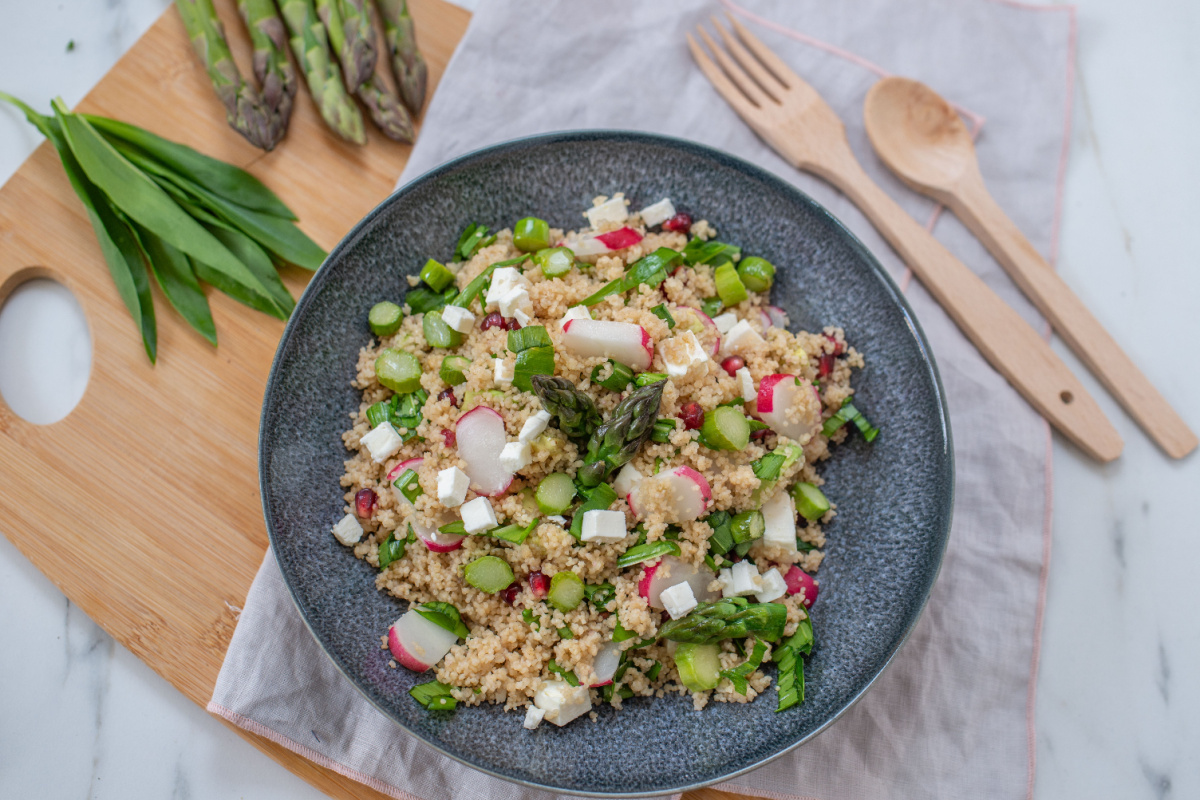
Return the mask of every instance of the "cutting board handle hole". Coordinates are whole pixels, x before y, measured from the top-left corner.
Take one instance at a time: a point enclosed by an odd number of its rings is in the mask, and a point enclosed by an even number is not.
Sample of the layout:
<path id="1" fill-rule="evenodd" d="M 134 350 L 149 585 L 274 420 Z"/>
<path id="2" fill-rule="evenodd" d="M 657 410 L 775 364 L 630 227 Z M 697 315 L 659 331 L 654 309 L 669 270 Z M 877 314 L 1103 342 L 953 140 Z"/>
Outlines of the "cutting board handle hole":
<path id="1" fill-rule="evenodd" d="M 48 270 L 40 267 L 29 267 L 15 273 L 0 286 L 0 396 L 14 414 L 33 424 L 47 425 L 65 418 L 77 405 L 86 391 L 92 362 L 92 343 L 87 320 L 75 295 Z"/>

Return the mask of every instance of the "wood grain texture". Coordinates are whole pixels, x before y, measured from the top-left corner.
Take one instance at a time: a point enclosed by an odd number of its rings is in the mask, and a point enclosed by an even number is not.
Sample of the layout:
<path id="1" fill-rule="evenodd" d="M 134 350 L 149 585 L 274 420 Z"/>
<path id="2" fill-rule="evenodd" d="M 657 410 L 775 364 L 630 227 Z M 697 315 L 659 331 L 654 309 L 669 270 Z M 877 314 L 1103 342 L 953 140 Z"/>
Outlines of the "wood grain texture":
<path id="1" fill-rule="evenodd" d="M 54 425 L 37 426 L 20 419 L 0 400 L 0 509 L 4 530 L 21 552 L 98 624 L 195 703 L 207 704 L 244 599 L 267 546 L 257 481 L 257 431 L 263 390 L 283 323 L 239 305 L 220 293 L 209 292 L 220 343 L 214 350 L 181 320 L 155 288 L 159 336 L 159 364 L 150 366 L 129 315 L 119 299 L 83 209 L 69 185 L 54 149 L 43 143 L 0 191 L 0 303 L 26 279 L 49 276 L 72 289 L 88 321 L 93 347 L 92 369 L 86 394 L 70 415 Z M 344 143 L 325 128 L 304 88 L 299 92 L 288 136 L 274 152 L 263 155 L 226 126 L 223 112 L 190 48 L 177 13 L 171 7 L 85 98 L 79 109 L 125 120 L 250 170 L 297 212 L 303 229 L 328 249 L 392 190 L 411 150 L 371 130 L 366 148 Z M 419 40 L 429 65 L 431 94 L 470 18 L 466 11 L 438 0 L 410 0 Z M 319 789 L 336 798 L 383 798 L 375 791 L 301 757 L 274 742 L 236 728 L 244 738 Z M 247 75 L 249 46 L 231 0 L 216 2 Z M 302 291 L 309 273 L 292 269 L 283 278 L 295 295 Z M 736 797 L 709 791 L 691 800 Z"/>

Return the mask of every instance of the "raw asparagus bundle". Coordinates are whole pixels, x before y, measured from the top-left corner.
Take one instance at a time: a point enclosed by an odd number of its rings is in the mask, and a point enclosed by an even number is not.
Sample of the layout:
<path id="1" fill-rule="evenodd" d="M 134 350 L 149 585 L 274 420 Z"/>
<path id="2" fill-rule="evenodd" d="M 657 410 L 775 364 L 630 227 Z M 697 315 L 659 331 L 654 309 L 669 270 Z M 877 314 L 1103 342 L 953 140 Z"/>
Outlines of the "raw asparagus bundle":
<path id="1" fill-rule="evenodd" d="M 385 41 L 388 47 L 394 72 L 402 99 L 413 115 L 419 114 L 425 99 L 427 76 L 427 67 L 423 57 L 417 48 L 413 21 L 408 11 L 407 0 L 378 0 L 380 13 L 383 23 Z"/>
<path id="2" fill-rule="evenodd" d="M 608 419 L 591 434 L 584 465 L 578 472 L 580 483 L 585 486 L 596 486 L 613 470 L 622 466 L 632 459 L 652 434 L 666 381 L 662 380 L 636 390 L 618 404 Z"/>
<path id="3" fill-rule="evenodd" d="M 289 31 L 292 50 L 305 75 L 311 95 L 326 123 L 344 139 L 359 144 L 365 143 L 365 134 L 361 112 L 346 90 L 340 69 L 331 52 L 329 38 L 312 0 L 280 0 L 280 11 Z"/>
<path id="4" fill-rule="evenodd" d="M 278 118 L 277 125 L 281 132 L 286 130 L 289 121 L 297 86 L 295 71 L 287 53 L 287 33 L 275 7 L 274 0 L 238 0 L 239 11 L 247 27 L 253 47 L 253 68 L 261 89 L 261 97 L 264 107 Z"/>
<path id="5" fill-rule="evenodd" d="M 295 304 L 276 272 L 276 263 L 287 262 L 310 270 L 319 267 L 326 253 L 294 225 L 295 215 L 263 184 L 242 170 L 131 125 L 107 118 L 69 112 L 60 98 L 53 102 L 54 116 L 41 115 L 16 98 L 0 92 L 0 99 L 15 105 L 50 140 L 60 155 L 66 174 L 86 210 L 119 293 L 140 332 L 147 355 L 153 363 L 157 354 L 156 321 L 150 289 L 151 272 L 171 305 L 206 339 L 216 345 L 215 327 L 201 280 L 252 307 L 284 320 Z"/>

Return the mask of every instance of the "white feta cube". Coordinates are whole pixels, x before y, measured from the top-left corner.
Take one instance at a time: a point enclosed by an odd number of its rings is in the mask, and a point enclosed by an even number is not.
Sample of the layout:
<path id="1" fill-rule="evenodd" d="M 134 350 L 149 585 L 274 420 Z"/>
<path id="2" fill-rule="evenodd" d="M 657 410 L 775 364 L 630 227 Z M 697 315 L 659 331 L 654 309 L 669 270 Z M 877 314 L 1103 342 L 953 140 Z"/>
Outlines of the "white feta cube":
<path id="1" fill-rule="evenodd" d="M 593 509 L 585 512 L 582 524 L 582 541 L 603 544 L 608 544 L 622 541 L 627 536 L 626 519 L 623 512 L 612 510 Z"/>
<path id="2" fill-rule="evenodd" d="M 763 538 L 764 542 L 782 547 L 789 552 L 797 552 L 797 544 L 796 513 L 793 500 L 789 493 L 781 490 L 776 493 L 768 502 L 764 503 L 761 509 L 764 519 L 765 528 Z"/>
<path id="3" fill-rule="evenodd" d="M 628 213 L 623 193 L 618 193 L 611 198 L 604 202 L 589 209 L 585 213 L 592 229 L 598 230 L 602 225 L 618 224 L 628 219 Z"/>
<path id="4" fill-rule="evenodd" d="M 742 367 L 735 371 L 735 374 L 740 383 L 740 389 L 744 402 L 751 402 L 756 400 L 757 394 L 753 380 L 748 367 Z"/>
<path id="5" fill-rule="evenodd" d="M 546 430 L 551 419 L 551 415 L 546 410 L 540 410 L 526 420 L 518 436 L 518 441 L 530 443 Z"/>
<path id="6" fill-rule="evenodd" d="M 499 459 L 501 467 L 511 472 L 517 472 L 530 464 L 532 459 L 530 442 L 515 441 L 505 444 L 501 451 Z"/>
<path id="7" fill-rule="evenodd" d="M 481 496 L 461 506 L 461 519 L 468 534 L 478 534 L 498 526 L 498 521 L 489 499 Z"/>
<path id="8" fill-rule="evenodd" d="M 763 338 L 753 329 L 747 321 L 741 320 L 736 323 L 725 335 L 722 340 L 721 351 L 730 354 L 740 354 L 764 342 Z"/>
<path id="9" fill-rule="evenodd" d="M 384 421 L 361 438 L 361 443 L 367 447 L 375 463 L 382 463 L 400 449 L 403 443 L 402 439 L 390 422 Z"/>
<path id="10" fill-rule="evenodd" d="M 461 333 L 468 333 L 472 331 L 475 324 L 476 318 L 472 312 L 464 308 L 447 305 L 442 310 L 442 317 L 444 322 L 452 329 Z"/>
<path id="11" fill-rule="evenodd" d="M 730 569 L 729 596 L 747 596 L 762 591 L 763 587 L 762 581 L 755 566 L 747 560 L 743 560 L 734 564 Z"/>
<path id="12" fill-rule="evenodd" d="M 560 327 L 562 327 L 572 320 L 579 319 L 592 319 L 588 308 L 584 306 L 575 306 L 568 309 L 566 313 L 560 322 Z"/>
<path id="13" fill-rule="evenodd" d="M 465 499 L 470 483 L 469 477 L 459 467 L 455 466 L 439 471 L 437 478 L 437 488 L 439 503 L 448 508 L 456 507 L 462 504 Z"/>
<path id="14" fill-rule="evenodd" d="M 515 286 L 498 299 L 498 310 L 503 317 L 514 317 L 518 310 L 533 310 L 528 289 L 523 286 Z"/>
<path id="15" fill-rule="evenodd" d="M 363 529 L 357 518 L 351 514 L 346 514 L 343 518 L 336 523 L 332 530 L 334 535 L 343 545 L 351 546 L 357 543 L 361 540 L 363 533 Z"/>
<path id="16" fill-rule="evenodd" d="M 784 596 L 787 591 L 787 586 L 783 577 L 777 569 L 771 568 L 761 576 L 763 587 L 762 591 L 756 593 L 755 597 L 758 602 L 763 603 L 770 602 Z"/>
<path id="17" fill-rule="evenodd" d="M 522 328 L 529 326 L 533 322 L 533 318 L 522 308 L 517 308 L 514 312 L 513 316 Z"/>
<path id="18" fill-rule="evenodd" d="M 723 598 L 729 598 L 735 596 L 732 592 L 732 577 L 730 568 L 723 568 L 718 572 L 717 580 L 721 588 Z"/>
<path id="19" fill-rule="evenodd" d="M 513 364 L 509 363 L 503 358 L 494 359 L 494 385 L 504 388 L 511 385 L 515 375 L 515 368 Z"/>
<path id="20" fill-rule="evenodd" d="M 521 271 L 514 267 L 500 267 L 493 271 L 490 284 L 485 299 L 485 304 L 490 305 L 499 303 L 501 297 L 508 293 L 514 288 L 520 286 L 526 286 L 530 284 Z"/>
<path id="21" fill-rule="evenodd" d="M 533 730 L 537 728 L 545 717 L 546 712 L 542 709 L 535 705 L 529 705 L 523 724 L 524 729 Z"/>
<path id="22" fill-rule="evenodd" d="M 739 321 L 735 313 L 727 312 L 712 318 L 712 320 L 722 335 L 727 334 Z"/>
<path id="23" fill-rule="evenodd" d="M 550 515 L 546 519 L 557 524 L 561 526 L 566 526 L 567 522 L 566 518 L 561 515 Z"/>
<path id="24" fill-rule="evenodd" d="M 590 690 L 585 686 L 572 686 L 563 680 L 555 679 L 545 683 L 535 694 L 534 704 L 545 712 L 544 718 L 560 727 L 589 712 L 591 708 Z"/>
<path id="25" fill-rule="evenodd" d="M 676 210 L 672 202 L 669 198 L 665 198 L 642 209 L 639 213 L 646 227 L 652 227 L 660 224 L 675 216 Z"/>
<path id="26" fill-rule="evenodd" d="M 626 463 L 617 475 L 614 481 L 613 487 L 619 497 L 627 497 L 633 490 L 635 486 L 645 478 L 631 463 Z"/>
<path id="27" fill-rule="evenodd" d="M 662 590 L 660 594 L 660 599 L 665 609 L 672 619 L 679 619 L 695 608 L 698 604 L 691 586 L 686 580 Z"/>
<path id="28" fill-rule="evenodd" d="M 673 378 L 686 376 L 693 368 L 706 363 L 709 359 L 707 354 L 692 331 L 685 331 L 660 343 L 660 351 L 667 369 L 668 376 Z"/>

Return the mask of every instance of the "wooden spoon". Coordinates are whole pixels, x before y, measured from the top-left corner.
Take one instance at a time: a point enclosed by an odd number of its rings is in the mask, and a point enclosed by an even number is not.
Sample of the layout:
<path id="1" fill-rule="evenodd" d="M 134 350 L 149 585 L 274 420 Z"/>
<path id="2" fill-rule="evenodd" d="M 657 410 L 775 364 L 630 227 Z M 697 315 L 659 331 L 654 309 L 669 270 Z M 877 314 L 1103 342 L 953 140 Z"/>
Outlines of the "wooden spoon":
<path id="1" fill-rule="evenodd" d="M 933 198 L 951 209 L 990 251 L 1035 306 L 1047 317 L 1059 335 L 1153 440 L 1171 457 L 1182 458 L 1197 447 L 1198 439 L 1055 271 L 1048 265 L 990 195 L 980 173 L 972 140 L 961 118 L 947 102 L 927 86 L 913 80 L 891 77 L 877 82 L 866 95 L 864 114 L 866 131 L 880 159 L 910 187 Z"/>

